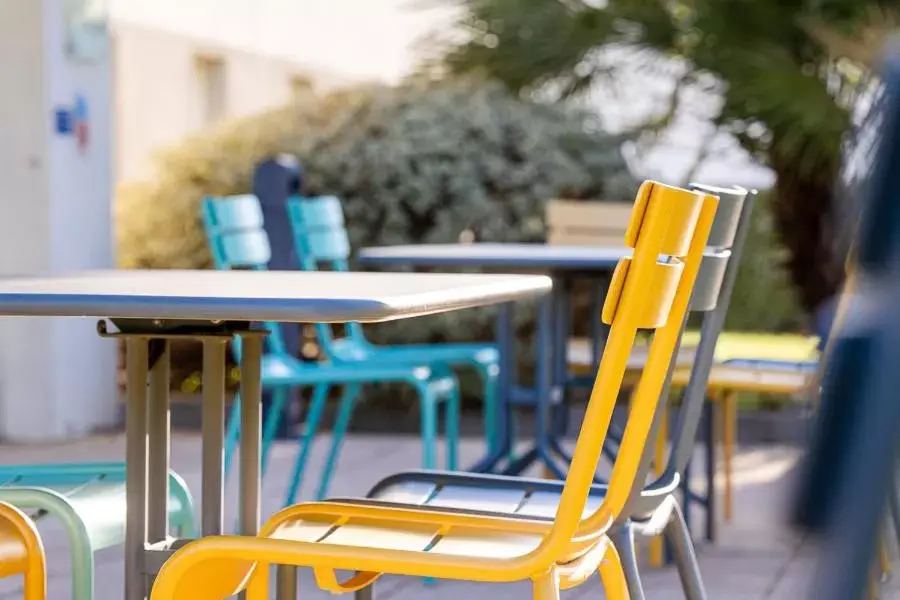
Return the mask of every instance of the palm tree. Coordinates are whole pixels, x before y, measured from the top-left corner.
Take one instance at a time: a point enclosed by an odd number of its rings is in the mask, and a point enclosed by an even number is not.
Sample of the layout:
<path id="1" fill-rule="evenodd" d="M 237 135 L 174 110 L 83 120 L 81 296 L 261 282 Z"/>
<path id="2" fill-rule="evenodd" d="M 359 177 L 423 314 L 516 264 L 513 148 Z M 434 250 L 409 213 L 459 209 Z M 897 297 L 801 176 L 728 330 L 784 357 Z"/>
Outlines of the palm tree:
<path id="1" fill-rule="evenodd" d="M 773 215 L 781 240 L 788 251 L 787 265 L 803 308 L 810 312 L 835 293 L 841 279 L 843 261 L 831 242 L 837 225 L 831 220 L 836 205 L 842 141 L 850 125 L 852 109 L 870 81 L 863 76 L 879 54 L 882 42 L 895 25 L 893 2 L 869 0 L 461 0 L 463 10 L 458 25 L 464 35 L 448 43 L 438 61 L 427 65 L 457 73 L 479 71 L 526 95 L 539 92 L 560 100 L 571 98 L 617 75 L 617 65 L 601 59 L 605 50 L 626 47 L 646 65 L 678 64 L 668 111 L 640 129 L 656 131 L 665 127 L 680 109 L 685 85 L 702 89 L 721 98 L 721 108 L 713 120 L 717 130 L 731 133 L 746 151 L 775 173 L 777 180 L 772 199 Z"/>

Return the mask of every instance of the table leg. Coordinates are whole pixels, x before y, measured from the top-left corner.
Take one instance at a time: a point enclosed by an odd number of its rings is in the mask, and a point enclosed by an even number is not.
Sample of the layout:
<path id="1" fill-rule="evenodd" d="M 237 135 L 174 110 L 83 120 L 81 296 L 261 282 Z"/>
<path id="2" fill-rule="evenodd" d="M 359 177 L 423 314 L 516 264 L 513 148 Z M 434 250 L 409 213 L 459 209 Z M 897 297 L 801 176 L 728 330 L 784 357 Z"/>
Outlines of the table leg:
<path id="1" fill-rule="evenodd" d="M 125 542 L 125 600 L 143 600 L 147 593 L 147 580 L 143 572 L 144 554 L 147 542 L 147 477 L 148 473 L 147 438 L 147 384 L 149 355 L 147 338 L 131 337 L 126 340 L 126 393 L 127 397 L 126 414 L 126 500 L 127 508 Z"/>
<path id="2" fill-rule="evenodd" d="M 609 326 L 603 323 L 602 317 L 602 313 L 611 280 L 611 274 L 605 273 L 602 277 L 598 278 L 591 295 L 591 312 L 590 319 L 592 350 L 592 358 L 594 365 L 596 371 L 604 350 L 609 334 Z"/>
<path id="3" fill-rule="evenodd" d="M 552 456 L 550 439 L 551 435 L 550 427 L 554 404 L 553 358 L 554 326 L 555 322 L 554 315 L 554 297 L 558 294 L 551 294 L 551 296 L 542 300 L 539 307 L 538 328 L 536 343 L 536 385 L 538 397 L 536 409 L 536 444 L 538 460 L 542 460 L 547 468 L 547 473 L 559 479 L 565 479 L 565 475 L 556 463 Z"/>
<path id="4" fill-rule="evenodd" d="M 254 535 L 258 534 L 260 515 L 261 457 L 261 431 L 262 427 L 261 408 L 261 375 L 262 337 L 255 335 L 249 335 L 242 337 L 241 388 L 240 489 L 240 534 L 245 535 Z"/>
<path id="5" fill-rule="evenodd" d="M 571 325 L 570 321 L 572 282 L 566 278 L 559 278 L 554 280 L 553 293 L 553 335 L 551 339 L 552 360 L 551 391 L 554 401 L 552 405 L 553 422 L 550 430 L 551 442 L 558 437 L 565 437 L 569 426 L 568 383 L 568 344 Z"/>
<path id="6" fill-rule="evenodd" d="M 170 345 L 168 340 L 154 339 L 149 343 L 150 365 L 148 422 L 147 434 L 149 470 L 148 479 L 148 537 L 150 542 L 154 543 L 165 540 L 169 534 L 168 511 L 170 455 L 170 413 L 169 394 L 170 372 Z"/>
<path id="7" fill-rule="evenodd" d="M 725 486 L 723 500 L 724 521 L 729 522 L 733 519 L 733 464 L 735 448 L 737 441 L 736 429 L 737 425 L 737 406 L 735 393 L 731 391 L 724 391 L 720 398 L 720 412 L 722 419 L 722 442 L 723 440 Z"/>
<path id="8" fill-rule="evenodd" d="M 514 420 L 513 408 L 510 401 L 510 395 L 515 384 L 515 371 L 513 306 L 510 302 L 500 306 L 496 322 L 495 334 L 500 356 L 499 361 L 500 373 L 495 408 L 496 412 L 494 420 L 497 430 L 487 434 L 495 436 L 495 443 L 487 445 L 493 449 L 483 458 L 469 468 L 470 471 L 482 473 L 494 471 L 498 463 L 505 459 L 510 458 L 514 444 Z"/>
<path id="9" fill-rule="evenodd" d="M 202 435 L 201 532 L 203 536 L 221 535 L 224 529 L 223 512 L 224 484 L 224 433 L 225 411 L 225 368 L 227 341 L 218 339 L 206 339 L 203 343 L 202 406 Z M 247 404 L 245 399 L 242 404 Z"/>
<path id="10" fill-rule="evenodd" d="M 717 500 L 715 478 L 717 463 L 717 453 L 716 446 L 718 415 L 718 402 L 711 401 L 706 404 L 707 414 L 707 458 L 706 465 L 707 487 L 706 510 L 706 539 L 711 542 L 715 541 L 717 525 Z"/>

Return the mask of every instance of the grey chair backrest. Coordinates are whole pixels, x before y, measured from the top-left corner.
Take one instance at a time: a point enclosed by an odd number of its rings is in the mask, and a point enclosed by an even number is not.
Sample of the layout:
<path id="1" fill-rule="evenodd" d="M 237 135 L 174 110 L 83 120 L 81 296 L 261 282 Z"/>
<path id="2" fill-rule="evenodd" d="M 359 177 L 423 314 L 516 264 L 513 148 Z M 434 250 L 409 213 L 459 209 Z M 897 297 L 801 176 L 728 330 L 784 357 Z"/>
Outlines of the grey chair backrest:
<path id="1" fill-rule="evenodd" d="M 715 308 L 704 315 L 698 344 L 688 384 L 684 392 L 682 407 L 673 437 L 673 449 L 666 470 L 679 474 L 683 473 L 691 457 L 706 395 L 709 376 L 714 363 L 715 349 L 727 315 L 739 267 L 741 256 L 749 233 L 754 194 L 742 188 L 722 188 L 692 184 L 691 188 L 717 195 L 721 199 L 712 232 L 717 236 L 710 235 L 710 244 L 715 243 L 721 248 L 730 247 L 730 257 L 725 266 Z"/>
<path id="2" fill-rule="evenodd" d="M 704 312 L 699 343 L 695 354 L 689 383 L 685 389 L 682 407 L 673 435 L 673 447 L 663 474 L 654 482 L 653 487 L 677 484 L 678 476 L 683 473 L 691 457 L 706 395 L 707 383 L 714 359 L 715 348 L 727 314 L 742 252 L 749 230 L 753 194 L 741 187 L 722 188 L 691 183 L 691 189 L 716 195 L 720 200 L 704 258 L 691 299 L 691 312 Z M 644 485 L 652 463 L 654 445 L 648 441 L 643 453 L 640 471 L 628 505 L 638 501 L 645 489 Z M 668 399 L 669 384 L 667 380 L 648 440 L 656 440 L 664 413 L 663 406 Z M 669 370 L 669 380 L 675 368 L 674 359 Z M 630 514 L 632 510 L 625 510 L 622 515 Z"/>

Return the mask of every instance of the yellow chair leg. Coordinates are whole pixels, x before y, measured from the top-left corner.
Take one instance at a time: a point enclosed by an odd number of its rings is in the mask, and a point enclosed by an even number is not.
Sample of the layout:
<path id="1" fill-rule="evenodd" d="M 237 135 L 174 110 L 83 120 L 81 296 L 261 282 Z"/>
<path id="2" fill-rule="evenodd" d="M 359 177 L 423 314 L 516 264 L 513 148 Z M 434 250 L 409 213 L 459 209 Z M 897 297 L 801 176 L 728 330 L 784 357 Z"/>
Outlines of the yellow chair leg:
<path id="1" fill-rule="evenodd" d="M 880 537 L 879 548 L 879 555 L 881 572 L 884 579 L 889 578 L 892 573 L 892 566 L 888 549 L 885 537 L 883 533 Z"/>
<path id="2" fill-rule="evenodd" d="M 880 588 L 873 568 L 870 573 L 869 578 L 868 594 L 869 600 L 878 600 L 880 596 L 879 592 Z"/>
<path id="3" fill-rule="evenodd" d="M 724 468 L 725 482 L 723 508 L 724 518 L 727 523 L 733 519 L 733 461 L 736 443 L 737 415 L 737 404 L 735 394 L 730 391 L 724 393 L 721 398 L 722 404 L 724 458 Z"/>
<path id="4" fill-rule="evenodd" d="M 26 563 L 22 572 L 24 576 L 24 600 L 46 600 L 46 561 L 42 542 L 33 521 L 24 513 L 10 505 L 0 502 L 0 519 L 3 523 L 3 534 L 17 537 L 14 543 L 21 543 L 25 549 Z"/>
<path id="5" fill-rule="evenodd" d="M 560 600 L 560 586 L 558 574 L 554 568 L 543 575 L 533 579 L 533 592 L 534 600 Z"/>
<path id="6" fill-rule="evenodd" d="M 271 569 L 270 565 L 260 563 L 255 568 L 250 580 L 247 585 L 246 592 L 246 600 L 268 600 L 269 596 Z"/>
<path id="7" fill-rule="evenodd" d="M 662 413 L 658 436 L 656 440 L 654 460 L 654 472 L 657 477 L 661 476 L 665 468 L 666 455 L 668 436 L 668 405 L 661 406 Z M 663 564 L 663 536 L 656 536 L 651 539 L 649 543 L 649 565 L 654 568 L 660 568 Z"/>
<path id="8" fill-rule="evenodd" d="M 630 600 L 627 583 L 625 577 L 619 554 L 614 545 L 610 543 L 607 547 L 606 553 L 599 569 L 601 580 L 605 593 L 606 600 Z"/>

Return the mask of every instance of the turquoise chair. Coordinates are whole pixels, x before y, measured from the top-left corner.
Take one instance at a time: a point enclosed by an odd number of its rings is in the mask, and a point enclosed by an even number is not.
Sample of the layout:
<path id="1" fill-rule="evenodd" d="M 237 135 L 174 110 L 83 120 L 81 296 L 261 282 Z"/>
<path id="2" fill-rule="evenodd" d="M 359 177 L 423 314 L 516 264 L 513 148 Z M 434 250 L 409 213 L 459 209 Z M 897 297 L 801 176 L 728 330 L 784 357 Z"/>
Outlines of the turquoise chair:
<path id="1" fill-rule="evenodd" d="M 496 399 L 499 380 L 499 351 L 495 344 L 474 343 L 415 344 L 391 346 L 378 346 L 367 340 L 360 323 L 349 323 L 343 327 L 343 336 L 335 337 L 332 327 L 326 324 L 317 325 L 317 334 L 325 355 L 336 364 L 363 365 L 370 369 L 383 368 L 377 365 L 426 364 L 437 372 L 445 373 L 454 367 L 472 367 L 477 370 L 483 383 L 483 403 L 485 434 L 490 449 L 494 450 L 497 414 Z M 301 267 L 305 270 L 317 270 L 323 267 L 332 270 L 347 271 L 350 245 L 340 201 L 334 196 L 312 197 L 295 197 L 288 200 L 288 214 Z"/>
<path id="2" fill-rule="evenodd" d="M 455 377 L 450 373 L 438 373 L 425 365 L 402 364 L 394 365 L 379 364 L 376 369 L 357 364 L 340 364 L 333 361 L 305 362 L 286 352 L 280 329 L 276 323 L 263 323 L 269 333 L 262 362 L 262 386 L 272 391 L 272 401 L 265 416 L 262 443 L 262 472 L 266 470 L 269 449 L 286 406 L 289 388 L 313 386 L 311 403 L 300 438 L 300 446 L 284 502 L 286 506 L 295 503 L 314 437 L 319 426 L 331 386 L 343 386 L 332 443 L 316 494 L 320 499 L 326 496 L 344 435 L 349 423 L 363 383 L 392 382 L 409 384 L 416 392 L 420 403 L 420 416 L 423 447 L 423 465 L 436 465 L 439 407 L 445 407 L 446 468 L 456 470 L 459 430 L 459 392 Z M 266 269 L 271 253 L 260 204 L 254 195 L 220 198 L 207 197 L 203 203 L 203 219 L 215 266 L 219 269 Z M 239 438 L 239 396 L 236 395 L 229 419 L 226 441 L 225 469 L 227 473 Z M 233 345 L 236 360 L 240 360 L 240 343 Z"/>
<path id="3" fill-rule="evenodd" d="M 105 463 L 79 463 L 40 465 L 0 465 L 0 501 L 9 503 L 26 512 L 34 521 L 51 515 L 59 518 L 69 538 L 72 568 L 72 600 L 92 600 L 94 596 L 94 552 L 124 543 L 126 507 L 125 482 L 125 462 L 109 462 Z M 192 538 L 197 536 L 192 499 L 185 483 L 176 473 L 170 472 L 170 493 L 169 513 L 173 534 L 177 537 Z"/>

